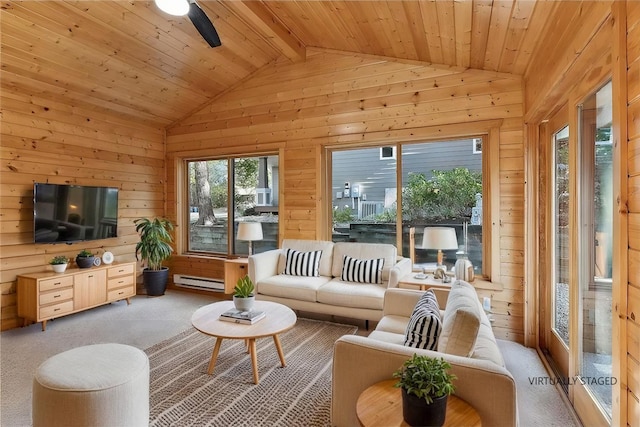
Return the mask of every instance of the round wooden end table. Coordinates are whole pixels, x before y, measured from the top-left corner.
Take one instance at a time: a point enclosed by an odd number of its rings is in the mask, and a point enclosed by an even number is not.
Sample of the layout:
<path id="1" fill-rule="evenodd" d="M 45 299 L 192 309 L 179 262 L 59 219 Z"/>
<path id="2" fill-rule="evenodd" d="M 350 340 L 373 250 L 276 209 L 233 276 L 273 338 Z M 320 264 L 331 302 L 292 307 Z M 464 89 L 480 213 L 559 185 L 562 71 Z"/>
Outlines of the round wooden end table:
<path id="1" fill-rule="evenodd" d="M 259 380 L 256 349 L 256 338 L 272 337 L 281 362 L 282 368 L 286 366 L 284 355 L 278 335 L 292 328 L 297 320 L 295 313 L 289 308 L 281 304 L 265 301 L 256 301 L 254 305 L 253 310 L 266 312 L 266 316 L 256 323 L 249 325 L 218 320 L 221 314 L 234 308 L 233 301 L 223 301 L 210 304 L 199 308 L 192 316 L 191 322 L 196 329 L 205 334 L 216 337 L 216 340 L 207 373 L 212 375 L 223 339 L 242 339 L 246 341 L 252 363 L 254 384 L 258 384 Z"/>
<path id="2" fill-rule="evenodd" d="M 374 384 L 361 393 L 357 401 L 356 411 L 359 422 L 364 427 L 383 427 L 410 426 L 403 420 L 401 389 L 393 386 L 398 380 L 392 379 Z M 463 400 L 454 395 L 450 395 L 447 402 L 447 412 L 444 426 L 456 426 L 481 427 L 481 420 L 475 409 Z"/>

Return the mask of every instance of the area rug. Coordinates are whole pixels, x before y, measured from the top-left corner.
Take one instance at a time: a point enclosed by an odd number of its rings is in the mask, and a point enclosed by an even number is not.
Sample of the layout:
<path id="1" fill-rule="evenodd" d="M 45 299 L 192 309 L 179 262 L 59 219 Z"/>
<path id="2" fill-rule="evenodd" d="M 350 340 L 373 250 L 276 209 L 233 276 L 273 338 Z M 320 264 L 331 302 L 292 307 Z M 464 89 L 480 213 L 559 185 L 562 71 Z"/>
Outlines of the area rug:
<path id="1" fill-rule="evenodd" d="M 331 372 L 333 345 L 340 336 L 357 332 L 355 326 L 303 319 L 298 319 L 294 328 L 280 335 L 287 367 L 282 368 L 272 338 L 257 339 L 257 353 L 260 381 L 258 385 L 253 384 L 251 361 L 242 340 L 223 340 L 213 375 L 206 374 L 215 339 L 191 329 L 145 350 L 150 360 L 150 426 L 330 426 Z"/>

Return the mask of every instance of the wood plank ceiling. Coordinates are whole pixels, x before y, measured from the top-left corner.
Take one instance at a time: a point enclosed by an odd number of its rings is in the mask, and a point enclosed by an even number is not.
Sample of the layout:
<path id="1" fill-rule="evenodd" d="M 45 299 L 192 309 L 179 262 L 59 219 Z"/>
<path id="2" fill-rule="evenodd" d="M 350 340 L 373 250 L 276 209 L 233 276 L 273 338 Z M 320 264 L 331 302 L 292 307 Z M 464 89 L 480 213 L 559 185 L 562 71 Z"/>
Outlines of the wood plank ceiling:
<path id="1" fill-rule="evenodd" d="M 1 42 L 2 86 L 50 99 L 63 97 L 72 103 L 161 127 L 169 126 L 218 96 L 266 65 L 279 60 L 304 61 L 306 48 L 317 48 L 388 57 L 393 59 L 425 62 L 463 68 L 472 68 L 524 75 L 546 26 L 553 22 L 561 2 L 498 0 L 378 1 L 225 1 L 199 0 L 200 4 L 216 27 L 222 41 L 222 47 L 211 48 L 204 42 L 187 17 L 172 17 L 158 10 L 153 1 L 5 1 L 1 3 Z"/>

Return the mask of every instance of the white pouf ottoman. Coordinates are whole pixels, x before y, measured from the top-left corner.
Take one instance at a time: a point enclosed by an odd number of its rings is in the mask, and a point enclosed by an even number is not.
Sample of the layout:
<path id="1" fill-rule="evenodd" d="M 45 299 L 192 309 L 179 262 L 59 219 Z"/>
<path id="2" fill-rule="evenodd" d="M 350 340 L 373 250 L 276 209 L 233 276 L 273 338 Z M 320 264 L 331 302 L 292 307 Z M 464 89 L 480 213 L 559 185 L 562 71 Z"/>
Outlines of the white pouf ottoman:
<path id="1" fill-rule="evenodd" d="M 32 414 L 34 427 L 51 426 L 148 426 L 149 418 L 149 363 L 147 355 L 139 349 L 126 345 L 109 343 L 92 345 L 75 348 L 53 356 L 39 366 L 33 381 Z"/>

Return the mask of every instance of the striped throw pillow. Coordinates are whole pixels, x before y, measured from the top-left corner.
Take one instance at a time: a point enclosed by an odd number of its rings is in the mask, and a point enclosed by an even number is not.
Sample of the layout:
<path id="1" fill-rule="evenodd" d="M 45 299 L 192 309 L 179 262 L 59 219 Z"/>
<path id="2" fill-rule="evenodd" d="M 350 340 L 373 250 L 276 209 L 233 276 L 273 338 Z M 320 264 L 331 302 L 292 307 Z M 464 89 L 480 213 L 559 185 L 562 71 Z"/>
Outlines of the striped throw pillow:
<path id="1" fill-rule="evenodd" d="M 283 274 L 288 275 L 315 277 L 319 277 L 319 266 L 322 250 L 308 252 L 304 252 L 291 249 L 287 249 L 285 268 Z"/>
<path id="2" fill-rule="evenodd" d="M 420 298 L 413 311 L 405 333 L 405 338 L 404 345 L 406 346 L 430 350 L 437 350 L 438 340 L 442 327 L 437 299 L 433 291 L 427 291 Z"/>
<path id="3" fill-rule="evenodd" d="M 378 284 L 382 283 L 382 271 L 384 263 L 384 258 L 361 260 L 353 258 L 347 255 L 343 255 L 343 267 L 341 276 L 341 280 L 343 281 Z"/>

